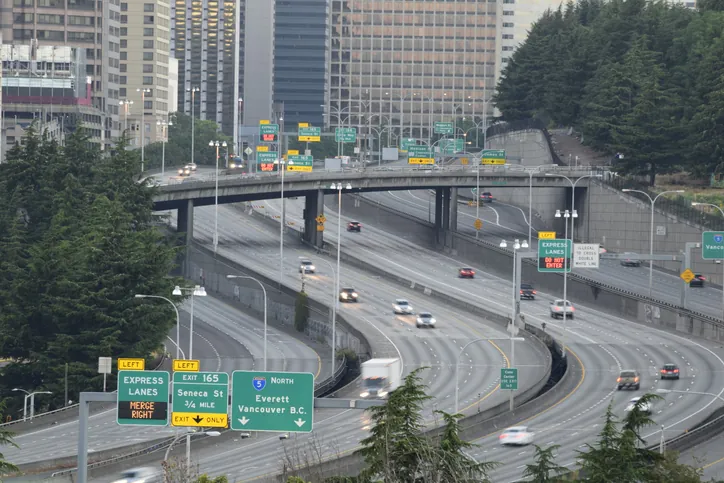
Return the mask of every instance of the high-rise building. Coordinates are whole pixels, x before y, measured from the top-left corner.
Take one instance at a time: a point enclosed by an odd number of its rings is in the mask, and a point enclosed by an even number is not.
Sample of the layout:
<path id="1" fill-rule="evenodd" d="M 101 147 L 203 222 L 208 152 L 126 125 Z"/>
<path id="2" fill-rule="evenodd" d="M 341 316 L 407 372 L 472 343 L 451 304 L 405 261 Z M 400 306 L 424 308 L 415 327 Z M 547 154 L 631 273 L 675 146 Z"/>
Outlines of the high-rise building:
<path id="1" fill-rule="evenodd" d="M 491 113 L 490 99 L 495 86 L 497 13 L 495 0 L 485 2 L 469 0 L 431 0 L 420 2 L 401 0 L 332 0 L 330 90 L 326 118 L 329 125 L 357 127 L 359 132 L 375 135 L 371 128 L 390 126 L 385 136 L 426 138 L 431 136 L 435 122 L 450 122 L 465 117 L 476 120 L 482 126 L 483 112 Z"/>
<path id="2" fill-rule="evenodd" d="M 191 103 L 194 102 L 193 112 L 196 117 L 216 122 L 225 134 L 236 137 L 235 132 L 239 115 L 239 106 L 238 99 L 242 97 L 241 77 L 240 73 L 243 62 L 243 53 L 240 46 L 243 36 L 236 25 L 244 25 L 243 18 L 246 0 L 172 0 L 171 27 L 171 53 L 178 61 L 178 110 L 188 115 L 192 113 Z"/>
<path id="3" fill-rule="evenodd" d="M 120 133 L 119 112 L 119 69 L 120 0 L 99 1 L 95 0 L 0 0 L 0 28 L 4 42 L 9 43 L 42 46 L 66 45 L 85 49 L 87 75 L 91 77 L 92 95 L 92 104 L 104 114 L 103 129 L 101 133 L 101 147 L 108 150 Z"/>
<path id="4" fill-rule="evenodd" d="M 244 49 L 243 80 L 243 123 L 248 126 L 258 126 L 260 120 L 272 120 L 274 84 L 275 48 L 274 44 L 275 32 L 275 3 L 268 0 L 246 0 L 244 19 L 244 46 L 249 47 Z"/>
<path id="5" fill-rule="evenodd" d="M 163 133 L 157 122 L 167 120 L 170 107 L 169 102 L 171 98 L 169 82 L 170 30 L 170 0 L 127 0 L 120 3 L 120 87 L 119 94 L 124 103 L 123 118 L 124 127 L 126 123 L 125 107 L 128 107 L 129 144 L 138 147 L 162 140 Z"/>
<path id="6" fill-rule="evenodd" d="M 274 101 L 278 104 L 283 104 L 285 122 L 287 126 L 295 126 L 300 122 L 307 122 L 315 126 L 322 126 L 324 119 L 324 108 L 329 81 L 328 69 L 329 55 L 329 24 L 330 0 L 276 0 L 274 63 Z"/>

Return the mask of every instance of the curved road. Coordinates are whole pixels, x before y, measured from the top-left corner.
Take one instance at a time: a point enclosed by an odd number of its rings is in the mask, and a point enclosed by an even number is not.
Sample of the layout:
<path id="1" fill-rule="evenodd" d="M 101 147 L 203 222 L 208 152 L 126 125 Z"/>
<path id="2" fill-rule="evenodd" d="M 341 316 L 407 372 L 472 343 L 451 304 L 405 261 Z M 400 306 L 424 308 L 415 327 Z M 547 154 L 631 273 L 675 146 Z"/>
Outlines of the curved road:
<path id="1" fill-rule="evenodd" d="M 495 201 L 480 207 L 480 216 L 483 221 L 483 227 L 479 236 L 484 240 L 498 245 L 503 238 L 513 238 L 528 239 L 527 209 Z M 601 260 L 600 269 L 575 269 L 575 273 L 619 288 L 643 295 L 648 295 L 648 267 L 623 267 L 618 260 Z M 434 220 L 434 197 L 427 190 L 366 193 L 364 197 L 416 217 L 424 221 Z M 723 318 L 722 294 L 720 290 L 707 286 L 703 288 L 694 288 L 690 289 L 689 306 L 694 310 L 714 317 Z M 677 276 L 656 270 L 653 282 L 653 298 L 672 304 L 680 305 L 680 292 L 683 281 Z M 458 231 L 475 237 L 474 221 L 477 208 L 464 204 L 458 204 Z M 537 231 L 544 228 L 541 221 L 534 216 L 533 223 L 533 249 L 537 251 Z"/>
<path id="2" fill-rule="evenodd" d="M 230 372 L 260 367 L 263 359 L 263 347 L 260 329 L 263 324 L 219 300 L 208 296 L 195 298 L 194 311 L 194 358 L 201 360 L 201 370 Z M 16 464 L 21 464 L 77 455 L 78 421 L 70 421 L 46 429 L 20 434 L 14 439 L 20 448 L 7 447 L 4 452 L 6 458 Z M 91 416 L 89 426 L 89 451 L 93 452 L 130 445 L 173 435 L 177 430 L 171 427 L 120 426 L 116 424 L 116 408 Z M 283 333 L 271 330 L 269 334 L 268 353 L 270 370 L 292 370 L 312 373 L 327 378 L 329 369 L 322 373 L 320 360 L 317 353 L 300 341 Z M 188 310 L 191 302 L 187 300 L 180 308 L 181 316 L 181 350 L 188 348 L 189 332 Z M 175 327 L 171 332 L 171 337 L 176 337 Z M 167 348 L 174 355 L 175 346 Z"/>

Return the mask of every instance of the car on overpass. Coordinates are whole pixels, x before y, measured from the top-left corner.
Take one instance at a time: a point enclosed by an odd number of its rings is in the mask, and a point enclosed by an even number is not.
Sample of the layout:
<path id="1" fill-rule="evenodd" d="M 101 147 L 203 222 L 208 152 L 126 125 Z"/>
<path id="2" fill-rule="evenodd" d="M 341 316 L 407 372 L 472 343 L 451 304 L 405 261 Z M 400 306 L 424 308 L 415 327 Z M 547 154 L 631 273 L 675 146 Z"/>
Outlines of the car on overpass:
<path id="1" fill-rule="evenodd" d="M 574 319 L 574 315 L 575 309 L 570 301 L 565 301 L 561 299 L 556 299 L 550 303 L 550 314 L 551 318 L 558 318 L 563 319 L 564 317 Z"/>
<path id="2" fill-rule="evenodd" d="M 528 283 L 521 283 L 520 288 L 520 298 L 523 299 L 535 300 L 535 298 L 537 293 L 532 284 Z"/>
<path id="3" fill-rule="evenodd" d="M 480 195 L 480 201 L 486 203 L 491 203 L 495 200 L 491 192 L 482 192 Z"/>
<path id="4" fill-rule="evenodd" d="M 689 286 L 692 287 L 699 287 L 703 288 L 705 283 L 706 279 L 703 275 L 699 274 L 695 274 L 694 278 L 690 281 Z"/>
<path id="5" fill-rule="evenodd" d="M 361 232 L 361 228 L 362 226 L 360 222 L 356 221 L 350 221 L 347 225 L 347 231 L 350 232 Z"/>
<path id="6" fill-rule="evenodd" d="M 621 258 L 620 261 L 621 266 L 628 267 L 641 267 L 641 261 L 640 257 L 637 253 L 631 252 L 625 252 L 621 255 L 625 258 Z"/>
<path id="7" fill-rule="evenodd" d="M 344 288 L 340 291 L 339 297 L 340 302 L 359 302 L 358 294 L 354 288 L 348 287 Z"/>
<path id="8" fill-rule="evenodd" d="M 459 269 L 459 278 L 469 278 L 473 279 L 475 276 L 475 272 L 473 268 L 468 267 L 464 267 Z"/>
<path id="9" fill-rule="evenodd" d="M 182 168 L 179 168 L 178 171 L 178 175 L 181 176 L 190 176 L 192 173 L 192 171 L 189 165 L 187 165 Z"/>

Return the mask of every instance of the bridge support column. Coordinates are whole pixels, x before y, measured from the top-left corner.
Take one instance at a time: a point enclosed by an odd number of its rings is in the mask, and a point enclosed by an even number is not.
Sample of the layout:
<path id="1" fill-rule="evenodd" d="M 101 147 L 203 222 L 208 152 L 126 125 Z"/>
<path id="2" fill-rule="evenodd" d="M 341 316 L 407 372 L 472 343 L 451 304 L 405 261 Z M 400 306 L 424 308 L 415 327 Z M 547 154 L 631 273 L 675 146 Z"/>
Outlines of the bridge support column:
<path id="1" fill-rule="evenodd" d="M 316 220 L 317 216 L 324 214 L 324 193 L 321 189 L 316 192 L 305 195 L 304 222 L 304 241 L 314 246 L 322 248 L 323 244 L 323 232 L 317 231 L 317 224 Z"/>
<path id="2" fill-rule="evenodd" d="M 443 206 L 443 225 L 442 227 L 445 233 L 450 230 L 451 220 L 451 210 L 450 206 L 451 194 L 451 188 L 442 188 Z"/>
<path id="3" fill-rule="evenodd" d="M 186 247 L 182 272 L 186 277 L 190 277 L 190 255 L 191 251 L 190 246 L 193 239 L 194 213 L 194 204 L 193 199 L 188 199 L 185 206 L 179 207 L 177 211 L 177 232 L 185 233 L 184 240 L 184 245 Z"/>
<path id="4" fill-rule="evenodd" d="M 439 244 L 444 241 L 443 228 L 443 193 L 442 188 L 435 188 L 435 226 L 436 242 Z"/>
<path id="5" fill-rule="evenodd" d="M 450 228 L 453 232 L 458 230 L 458 188 L 454 187 L 452 189 L 451 187 L 450 206 L 449 210 L 450 214 Z"/>

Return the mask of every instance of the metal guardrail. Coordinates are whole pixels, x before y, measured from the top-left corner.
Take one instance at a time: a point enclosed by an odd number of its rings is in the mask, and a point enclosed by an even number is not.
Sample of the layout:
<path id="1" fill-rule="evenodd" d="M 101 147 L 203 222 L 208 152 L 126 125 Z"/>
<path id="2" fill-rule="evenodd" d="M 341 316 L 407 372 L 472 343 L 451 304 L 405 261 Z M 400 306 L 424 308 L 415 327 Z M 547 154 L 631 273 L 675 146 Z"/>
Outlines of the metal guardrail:
<path id="1" fill-rule="evenodd" d="M 58 409 L 36 414 L 33 416 L 33 420 L 40 418 L 45 418 L 49 416 L 60 414 L 70 410 L 79 408 L 79 403 L 77 403 Z M 30 419 L 23 420 L 23 419 L 16 420 L 0 424 L 0 427 L 4 428 L 13 426 L 21 423 L 30 421 Z M 164 355 L 159 363 L 153 370 L 158 370 L 166 359 L 168 357 Z M 115 390 L 110 392 L 114 393 L 118 391 Z"/>

